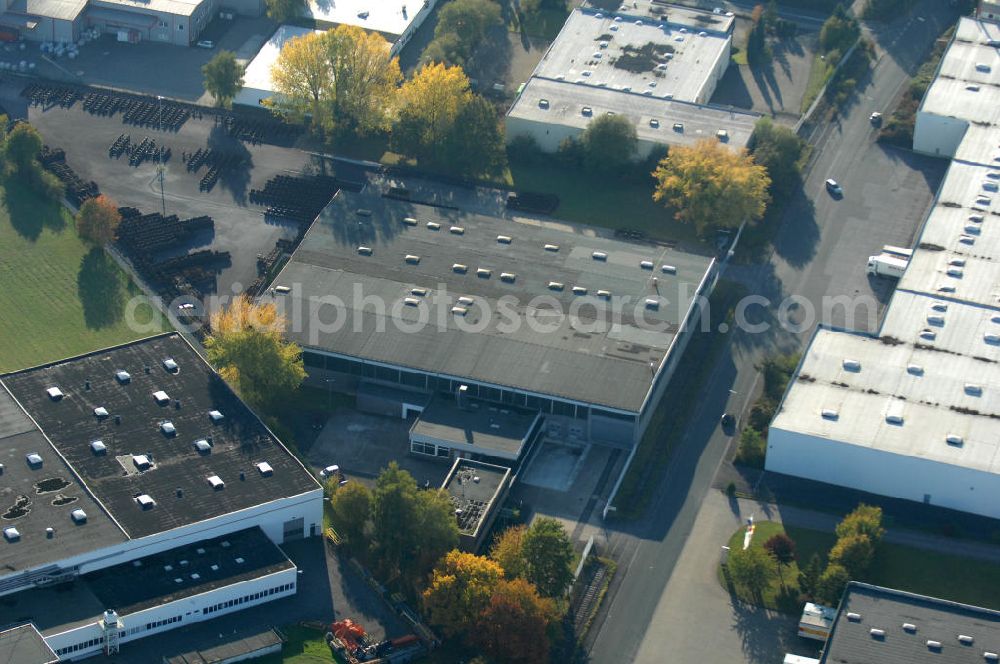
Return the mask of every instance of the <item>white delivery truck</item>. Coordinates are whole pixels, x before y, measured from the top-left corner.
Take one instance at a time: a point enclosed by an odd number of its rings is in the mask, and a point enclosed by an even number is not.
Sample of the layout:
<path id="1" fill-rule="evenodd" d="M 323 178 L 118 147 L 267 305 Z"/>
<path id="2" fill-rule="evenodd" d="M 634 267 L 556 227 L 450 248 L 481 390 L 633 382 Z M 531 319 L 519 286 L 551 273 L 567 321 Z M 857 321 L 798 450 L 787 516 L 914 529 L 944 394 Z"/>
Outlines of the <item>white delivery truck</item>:
<path id="1" fill-rule="evenodd" d="M 869 256 L 867 266 L 867 271 L 868 275 L 884 276 L 898 279 L 902 277 L 908 264 L 907 260 L 887 254 L 881 254 L 877 256 Z"/>

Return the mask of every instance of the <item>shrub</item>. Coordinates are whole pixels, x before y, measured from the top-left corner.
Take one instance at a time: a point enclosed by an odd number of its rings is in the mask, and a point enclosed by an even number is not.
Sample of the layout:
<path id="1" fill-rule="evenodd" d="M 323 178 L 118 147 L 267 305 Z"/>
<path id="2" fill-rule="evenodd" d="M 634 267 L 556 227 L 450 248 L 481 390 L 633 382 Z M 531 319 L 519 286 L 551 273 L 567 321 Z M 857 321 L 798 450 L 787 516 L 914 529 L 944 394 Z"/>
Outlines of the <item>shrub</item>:
<path id="1" fill-rule="evenodd" d="M 763 468 L 766 454 L 766 441 L 763 435 L 757 430 L 752 427 L 748 426 L 743 429 L 736 455 L 734 461 L 738 464 L 756 468 Z"/>

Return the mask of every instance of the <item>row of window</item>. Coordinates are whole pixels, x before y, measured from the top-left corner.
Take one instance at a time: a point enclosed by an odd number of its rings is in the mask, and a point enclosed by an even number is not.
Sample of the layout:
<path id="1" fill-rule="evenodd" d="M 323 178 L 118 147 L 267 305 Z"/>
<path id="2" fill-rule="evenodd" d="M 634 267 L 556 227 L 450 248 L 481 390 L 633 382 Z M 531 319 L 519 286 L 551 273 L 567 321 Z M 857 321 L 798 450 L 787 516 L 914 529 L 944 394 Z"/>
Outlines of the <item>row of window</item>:
<path id="1" fill-rule="evenodd" d="M 434 444 L 415 441 L 411 442 L 411 451 L 415 453 L 446 458 L 450 457 L 451 451 L 449 448 L 442 446 L 440 447 Z"/>
<path id="2" fill-rule="evenodd" d="M 587 419 L 592 409 L 588 406 L 525 394 L 518 391 L 478 384 L 473 382 L 452 380 L 421 373 L 376 365 L 355 360 L 306 351 L 302 354 L 306 368 L 318 368 L 411 387 L 454 395 L 460 385 L 466 385 L 471 397 L 578 419 Z M 625 421 L 634 421 L 634 416 L 593 407 L 593 414 L 608 418 Z"/>
<path id="3" fill-rule="evenodd" d="M 294 584 L 289 583 L 234 599 L 223 602 L 207 607 L 202 612 L 204 616 L 228 608 L 249 602 L 254 601 L 273 594 L 286 592 L 294 589 Z"/>
<path id="4" fill-rule="evenodd" d="M 76 644 L 55 650 L 56 654 L 60 656 L 66 654 L 74 653 L 75 652 L 92 648 L 102 643 L 103 639 L 99 638 L 95 638 L 82 643 Z"/>
<path id="5" fill-rule="evenodd" d="M 178 615 L 165 619 L 153 622 L 146 623 L 145 628 L 146 630 L 150 630 L 155 629 L 164 625 L 173 623 L 180 622 L 183 616 Z"/>
<path id="6" fill-rule="evenodd" d="M 169 624 L 180 622 L 182 618 L 181 614 L 164 619 L 147 623 L 143 625 L 134 626 L 126 630 L 120 631 L 118 636 L 121 638 L 132 635 L 138 632 L 151 630 Z M 103 638 L 94 638 L 87 641 L 55 650 L 57 655 L 63 655 L 93 648 L 103 643 Z"/>

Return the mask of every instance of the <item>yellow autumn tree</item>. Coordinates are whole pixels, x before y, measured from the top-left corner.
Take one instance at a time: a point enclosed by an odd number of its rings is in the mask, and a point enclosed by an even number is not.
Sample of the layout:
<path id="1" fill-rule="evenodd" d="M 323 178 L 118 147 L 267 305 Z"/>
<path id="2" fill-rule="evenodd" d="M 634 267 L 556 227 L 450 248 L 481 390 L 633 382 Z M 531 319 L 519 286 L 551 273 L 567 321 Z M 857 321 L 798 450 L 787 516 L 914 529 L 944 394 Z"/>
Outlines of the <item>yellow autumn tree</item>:
<path id="1" fill-rule="evenodd" d="M 498 564 L 482 556 L 452 550 L 441 559 L 433 571 L 430 583 L 423 593 L 423 601 L 431 622 L 439 626 L 446 635 L 453 636 L 465 633 L 476 623 L 483 610 L 489 605 L 491 598 L 503 578 L 504 571 Z"/>
<path id="2" fill-rule="evenodd" d="M 704 235 L 715 228 L 735 228 L 745 221 L 755 221 L 763 216 L 769 199 L 768 190 L 770 179 L 765 168 L 756 164 L 745 150 L 732 150 L 714 139 L 704 139 L 690 146 L 673 147 L 652 174 L 657 183 L 652 198 L 674 210 L 676 219 L 694 225 L 699 235 Z"/>
<path id="3" fill-rule="evenodd" d="M 251 405 L 266 410 L 284 400 L 298 388 L 305 376 L 301 350 L 297 344 L 284 340 L 284 332 L 287 322 L 273 304 L 256 304 L 244 295 L 235 298 L 228 308 L 218 311 L 211 316 L 211 334 L 204 340 L 209 359 L 217 368 L 224 379 Z"/>
<path id="4" fill-rule="evenodd" d="M 363 133 L 388 129 L 398 84 L 402 78 L 397 58 L 390 58 L 390 45 L 380 36 L 355 26 L 341 25 L 327 32 L 310 33 L 286 42 L 271 70 L 272 85 L 277 94 L 268 101 L 274 109 L 292 121 L 301 122 L 308 116 L 314 130 L 323 129 Z"/>
<path id="5" fill-rule="evenodd" d="M 440 165 L 447 150 L 450 136 L 461 113 L 473 98 L 468 78 L 462 69 L 456 66 L 450 67 L 439 63 L 427 65 L 418 70 L 399 90 L 399 111 L 397 121 L 393 128 L 393 146 L 396 151 L 412 156 L 432 166 Z"/>

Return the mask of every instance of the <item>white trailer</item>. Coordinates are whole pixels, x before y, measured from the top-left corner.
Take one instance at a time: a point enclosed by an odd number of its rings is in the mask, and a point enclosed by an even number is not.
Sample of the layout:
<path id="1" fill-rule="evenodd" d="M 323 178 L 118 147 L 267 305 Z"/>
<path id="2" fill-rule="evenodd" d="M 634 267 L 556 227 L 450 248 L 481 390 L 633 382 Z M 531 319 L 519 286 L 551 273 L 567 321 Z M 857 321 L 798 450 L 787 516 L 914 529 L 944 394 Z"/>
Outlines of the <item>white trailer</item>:
<path id="1" fill-rule="evenodd" d="M 882 249 L 882 254 L 884 254 L 900 258 L 907 261 L 911 259 L 913 255 L 913 250 L 901 247 L 889 245 L 885 245 Z"/>
<path id="2" fill-rule="evenodd" d="M 869 256 L 867 266 L 867 275 L 884 276 L 898 279 L 902 277 L 908 264 L 907 260 L 887 254 L 881 254 L 877 256 Z"/>

